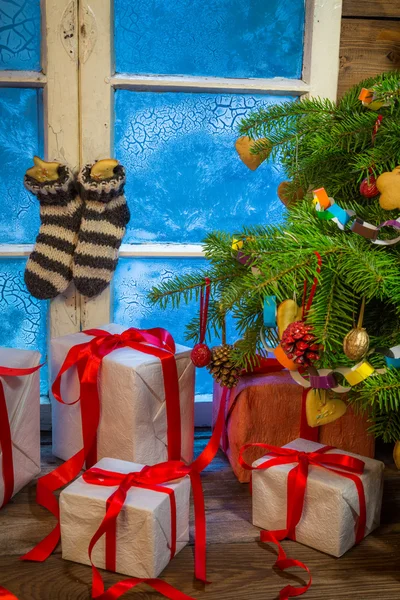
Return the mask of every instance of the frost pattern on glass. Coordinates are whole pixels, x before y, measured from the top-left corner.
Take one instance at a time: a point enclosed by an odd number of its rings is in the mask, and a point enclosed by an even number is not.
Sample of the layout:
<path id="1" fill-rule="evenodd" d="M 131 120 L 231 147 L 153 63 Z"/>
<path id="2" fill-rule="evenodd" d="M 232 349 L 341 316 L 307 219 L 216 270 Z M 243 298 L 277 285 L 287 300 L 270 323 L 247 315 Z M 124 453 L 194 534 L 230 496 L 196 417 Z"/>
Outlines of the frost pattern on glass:
<path id="1" fill-rule="evenodd" d="M 204 94 L 131 92 L 117 89 L 116 96 L 115 155 L 127 169 L 126 193 L 132 216 L 125 239 L 127 243 L 150 242 L 200 242 L 209 231 L 219 227 L 232 232 L 242 227 L 259 223 L 276 223 L 282 219 L 283 209 L 276 192 L 278 185 L 285 178 L 278 164 L 264 164 L 256 171 L 251 171 L 241 162 L 234 147 L 239 123 L 246 114 L 261 106 L 290 99 L 258 95 L 220 95 Z"/>
<path id="2" fill-rule="evenodd" d="M 24 188 L 23 179 L 26 169 L 33 165 L 32 157 L 36 154 L 43 155 L 42 93 L 39 89 L 3 88 L 0 93 L 0 185 L 1 189 L 0 200 L 0 243 L 31 243 L 35 240 L 39 226 L 39 204 L 36 198 Z"/>
<path id="3" fill-rule="evenodd" d="M 46 325 L 47 303 L 32 297 L 25 287 L 23 276 L 26 261 L 22 259 L 0 259 L 0 346 L 36 350 L 42 353 L 42 360 L 46 359 Z M 48 394 L 47 373 L 47 366 L 41 368 L 41 394 Z"/>
<path id="4" fill-rule="evenodd" d="M 115 43 L 116 67 L 118 72 L 162 74 L 177 74 L 239 78 L 246 77 L 279 77 L 300 78 L 302 69 L 304 24 L 304 0 L 293 0 L 286 2 L 278 0 L 136 0 L 115 0 Z"/>
<path id="5" fill-rule="evenodd" d="M 40 0 L 2 0 L 0 3 L 0 69 L 31 70 L 40 71 L 40 45 L 41 41 L 40 20 Z"/>
<path id="6" fill-rule="evenodd" d="M 161 326 L 168 330 L 173 336 L 176 343 L 191 346 L 192 342 L 185 342 L 185 326 L 198 312 L 199 303 L 194 300 L 187 305 L 182 303 L 178 310 L 169 309 L 165 311 L 151 305 L 147 299 L 147 295 L 151 288 L 179 274 L 184 274 L 194 270 L 205 268 L 207 264 L 206 259 L 187 258 L 165 258 L 145 259 L 123 258 L 119 260 L 114 279 L 114 322 L 130 327 L 148 328 Z M 212 394 L 212 378 L 204 367 L 196 370 L 196 394 Z M 220 343 L 217 339 L 206 340 L 210 347 Z M 232 328 L 228 326 L 228 340 L 234 341 Z"/>

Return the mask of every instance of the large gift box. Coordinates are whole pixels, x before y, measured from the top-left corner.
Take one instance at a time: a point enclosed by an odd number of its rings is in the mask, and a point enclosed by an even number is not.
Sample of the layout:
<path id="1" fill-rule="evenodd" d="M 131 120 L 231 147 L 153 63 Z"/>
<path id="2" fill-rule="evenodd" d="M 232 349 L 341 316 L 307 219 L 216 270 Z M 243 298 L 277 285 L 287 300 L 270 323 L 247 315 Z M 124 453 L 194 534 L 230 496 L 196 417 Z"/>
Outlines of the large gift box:
<path id="1" fill-rule="evenodd" d="M 361 537 L 365 536 L 379 526 L 382 497 L 384 464 L 379 461 L 341 450 L 333 448 L 322 454 L 317 454 L 315 462 L 311 459 L 306 477 L 304 502 L 299 521 L 295 528 L 295 540 L 301 543 L 337 557 L 341 556 L 355 544 L 361 520 L 365 521 L 362 530 Z M 301 453 L 314 453 L 323 449 L 324 445 L 302 439 L 296 439 L 282 448 L 296 450 L 301 454 L 291 460 L 284 456 L 277 456 L 273 452 L 254 462 L 252 466 L 254 469 L 267 461 L 285 462 L 289 464 L 276 464 L 270 468 L 252 471 L 253 498 L 253 524 L 267 531 L 285 530 L 287 526 L 288 501 L 292 503 L 295 512 L 302 502 L 300 493 L 298 498 L 294 498 L 295 492 L 288 489 L 290 472 L 305 458 Z M 338 455 L 352 457 L 362 461 L 364 470 L 362 474 L 352 474 L 350 467 L 331 464 L 325 458 L 330 455 Z M 357 480 L 362 489 L 358 491 Z M 326 464 L 328 469 L 320 465 Z M 296 481 L 291 483 L 296 487 Z"/>
<path id="2" fill-rule="evenodd" d="M 112 544 L 115 554 L 113 571 L 139 578 L 156 578 L 167 565 L 171 557 L 173 513 L 176 519 L 176 542 L 175 555 L 189 542 L 190 477 L 186 476 L 173 482 L 162 484 L 164 492 L 144 487 L 128 486 L 127 495 L 116 521 L 115 539 Z M 60 498 L 60 516 L 62 547 L 62 555 L 64 559 L 85 564 L 90 564 L 88 551 L 90 542 L 97 531 L 106 514 L 107 502 L 119 486 L 102 486 L 94 481 L 87 483 L 83 475 L 62 491 Z M 88 474 L 99 469 L 109 472 L 111 477 L 114 472 L 123 474 L 140 473 L 143 465 L 103 457 Z M 106 553 L 107 536 L 102 536 L 93 548 L 92 560 L 97 568 L 108 568 Z M 171 503 L 170 497 L 165 489 L 173 490 L 175 502 Z"/>
<path id="3" fill-rule="evenodd" d="M 97 433 L 97 458 L 109 457 L 149 464 L 155 464 L 167 460 L 167 417 L 164 384 L 161 362 L 159 358 L 129 347 L 115 349 L 102 360 L 97 384 L 100 400 L 100 421 Z M 189 463 L 193 456 L 194 424 L 194 366 L 190 359 L 190 349 L 176 344 L 176 361 L 179 383 L 179 391 L 181 430 L 181 458 Z M 82 448 L 83 443 L 80 402 L 70 405 L 62 404 L 52 397 L 53 454 L 62 459 L 67 460 Z M 52 353 L 51 374 L 54 381 L 70 349 L 76 345 L 85 343 L 94 338 L 83 333 L 77 333 L 53 339 L 51 343 Z M 80 384 L 76 367 L 63 374 L 61 384 L 61 394 L 64 402 L 70 404 L 76 401 L 80 395 Z M 126 330 L 123 326 L 111 324 L 100 328 L 113 334 L 120 334 Z"/>
<path id="4" fill-rule="evenodd" d="M 270 375 L 249 375 L 242 377 L 237 387 L 232 390 L 226 412 L 226 426 L 221 445 L 227 456 L 236 475 L 241 482 L 249 482 L 251 474 L 240 465 L 239 454 L 241 447 L 245 444 L 253 442 L 263 442 L 279 447 L 302 435 L 301 429 L 303 394 L 303 388 L 294 381 L 287 370 L 269 374 Z M 318 440 L 322 443 L 370 457 L 374 457 L 374 437 L 367 432 L 368 428 L 367 415 L 355 414 L 349 405 L 346 413 L 339 419 L 331 423 L 318 427 Z M 222 387 L 214 383 L 213 402 L 213 421 L 215 422 L 222 396 Z M 250 462 L 261 456 L 261 451 L 257 448 L 248 449 L 248 456 Z"/>
<path id="5" fill-rule="evenodd" d="M 39 371 L 28 373 L 40 364 L 40 352 L 7 348 L 0 348 L 0 467 L 0 507 L 6 502 L 25 485 L 40 473 L 40 380 Z M 21 374 L 14 370 L 22 370 Z"/>

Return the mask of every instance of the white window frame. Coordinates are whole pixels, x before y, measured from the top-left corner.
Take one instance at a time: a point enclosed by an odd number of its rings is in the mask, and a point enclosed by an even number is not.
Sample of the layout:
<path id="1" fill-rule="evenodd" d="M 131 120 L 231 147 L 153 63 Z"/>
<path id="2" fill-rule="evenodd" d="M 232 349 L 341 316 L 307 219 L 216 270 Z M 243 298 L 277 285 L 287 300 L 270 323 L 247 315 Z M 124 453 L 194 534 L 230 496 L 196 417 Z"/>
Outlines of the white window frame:
<path id="1" fill-rule="evenodd" d="M 55 160 L 68 163 L 74 168 L 78 167 L 80 162 L 79 151 L 78 54 L 78 42 L 76 26 L 78 22 L 78 6 L 76 0 L 41 0 L 41 56 L 42 72 L 0 70 L 0 88 L 8 87 L 43 88 L 44 144 L 44 152 L 46 160 Z M 64 293 L 50 302 L 48 314 L 48 338 L 75 332 L 80 330 L 80 301 L 72 284 Z M 33 245 L 25 244 L 0 244 L 0 258 L 16 258 L 27 257 L 33 249 Z M 63 45 L 63 27 L 68 25 L 73 36 L 68 38 L 68 49 Z"/>
<path id="2" fill-rule="evenodd" d="M 0 87 L 42 87 L 44 91 L 45 157 L 50 160 L 61 160 L 76 169 L 82 164 L 113 155 L 113 89 L 127 89 L 133 91 L 157 91 L 235 93 L 249 93 L 279 95 L 291 94 L 301 98 L 319 96 L 336 100 L 339 66 L 339 52 L 342 0 L 306 0 L 306 16 L 304 46 L 303 71 L 301 79 L 276 78 L 262 79 L 244 79 L 180 76 L 149 76 L 125 74 L 114 74 L 113 41 L 113 0 L 91 0 L 89 5 L 85 0 L 42 0 L 42 73 L 26 71 L 0 71 Z M 110 287 L 95 299 L 87 299 L 79 295 L 72 284 L 66 292 L 50 302 L 48 337 L 63 335 L 109 322 L 112 317 L 112 291 Z M 125 244 L 121 245 L 120 256 L 145 258 L 158 257 L 203 257 L 202 244 Z M 34 246 L 15 244 L 0 244 L 0 257 L 27 257 Z M 73 35 L 68 40 L 69 48 L 65 48 L 63 33 L 66 23 Z"/>
<path id="3" fill-rule="evenodd" d="M 102 43 L 96 43 L 87 60 L 81 61 L 80 78 L 81 100 L 81 156 L 84 163 L 113 155 L 113 89 L 126 89 L 132 91 L 156 91 L 230 93 L 248 93 L 280 95 L 290 94 L 302 97 L 324 96 L 336 100 L 339 66 L 339 47 L 342 4 L 341 0 L 306 0 L 306 16 L 304 46 L 303 71 L 301 79 L 276 78 L 264 79 L 242 79 L 182 76 L 149 76 L 125 74 L 114 74 L 113 49 L 113 0 L 91 0 L 90 7 L 83 1 L 80 18 L 82 24 L 90 13 L 94 16 L 97 27 L 97 38 Z M 120 256 L 145 258 L 158 257 L 203 257 L 202 244 L 125 244 L 121 245 Z M 93 299 L 81 298 L 81 319 L 83 328 L 95 327 L 112 320 L 112 289 L 108 288 L 99 296 Z"/>

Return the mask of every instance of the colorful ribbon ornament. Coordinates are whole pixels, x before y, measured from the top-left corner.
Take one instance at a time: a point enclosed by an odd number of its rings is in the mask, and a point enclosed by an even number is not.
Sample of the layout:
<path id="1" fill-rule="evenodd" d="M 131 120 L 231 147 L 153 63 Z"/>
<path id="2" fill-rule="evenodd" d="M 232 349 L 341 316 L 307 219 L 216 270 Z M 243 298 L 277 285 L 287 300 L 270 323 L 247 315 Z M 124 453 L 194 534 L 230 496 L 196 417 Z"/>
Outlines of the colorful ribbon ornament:
<path id="1" fill-rule="evenodd" d="M 389 348 L 376 348 L 376 352 L 378 352 L 384 355 L 386 364 L 388 368 L 400 368 L 400 345 Z"/>
<path id="2" fill-rule="evenodd" d="M 0 587 L 0 599 L 3 600 L 18 600 L 18 599 L 15 595 L 10 592 L 5 588 L 1 586 Z"/>
<path id="3" fill-rule="evenodd" d="M 400 219 L 383 221 L 378 227 L 371 224 L 356 216 L 355 212 L 351 210 L 345 210 L 336 203 L 333 198 L 328 197 L 323 187 L 314 191 L 314 202 L 316 206 L 318 218 L 324 220 L 333 220 L 341 230 L 345 230 L 346 227 L 354 217 L 354 219 L 350 226 L 351 231 L 360 235 L 365 238 L 370 240 L 372 244 L 384 246 L 397 244 L 400 240 L 400 235 L 390 240 L 385 240 L 377 239 L 381 229 L 385 227 L 391 227 L 396 230 L 400 230 Z"/>
<path id="4" fill-rule="evenodd" d="M 89 557 L 92 567 L 92 598 L 117 599 L 130 589 L 143 582 L 148 584 L 168 597 L 178 600 L 182 598 L 190 598 L 169 585 L 171 595 L 165 594 L 167 584 L 159 579 L 130 578 L 118 583 L 104 593 L 104 584 L 100 573 L 92 561 L 92 554 L 94 546 L 102 536 L 106 535 L 105 549 L 106 569 L 110 571 L 116 571 L 116 560 L 117 538 L 116 529 L 118 516 L 125 502 L 128 491 L 132 487 L 139 487 L 169 495 L 171 522 L 171 560 L 174 556 L 176 551 L 176 503 L 174 491 L 164 485 L 169 482 L 189 475 L 191 479 L 193 494 L 195 514 L 195 574 L 196 578 L 206 583 L 206 525 L 203 492 L 199 472 L 180 461 L 170 461 L 153 466 L 146 466 L 140 471 L 126 474 L 93 468 L 82 474 L 85 482 L 92 485 L 109 486 L 118 486 L 117 490 L 111 495 L 107 501 L 105 516 L 90 542 L 88 550 Z"/>
<path id="5" fill-rule="evenodd" d="M 291 371 L 290 373 L 295 382 L 307 389 L 309 388 L 318 389 L 331 390 L 337 393 L 346 393 L 350 391 L 351 387 L 360 383 L 375 373 L 381 374 L 385 372 L 385 369 L 375 369 L 368 361 L 364 360 L 353 367 L 339 367 L 332 369 L 311 369 L 307 378 L 297 371 Z M 342 375 L 348 382 L 350 386 L 343 386 L 338 384 L 336 374 Z"/>
<path id="6" fill-rule="evenodd" d="M 275 564 L 282 571 L 292 567 L 299 567 L 309 573 L 310 577 L 306 585 L 299 587 L 288 585 L 281 590 L 279 596 L 280 600 L 286 600 L 291 597 L 302 595 L 308 590 L 312 582 L 310 570 L 305 564 L 297 560 L 288 558 L 279 541 L 288 538 L 296 541 L 296 527 L 302 517 L 308 474 L 310 466 L 318 467 L 329 471 L 353 481 L 357 490 L 359 501 L 359 517 L 356 529 L 356 545 L 365 537 L 366 517 L 366 506 L 364 486 L 359 476 L 364 472 L 364 462 L 354 457 L 337 453 L 325 454 L 334 447 L 326 446 L 314 452 L 307 453 L 287 448 L 281 448 L 262 443 L 251 443 L 243 446 L 240 451 L 239 460 L 242 467 L 249 470 L 265 470 L 275 466 L 296 463 L 295 467 L 289 471 L 287 482 L 287 511 L 286 530 L 262 531 L 260 535 L 261 541 L 275 544 L 278 549 L 278 558 Z M 248 447 L 258 447 L 266 449 L 274 457 L 254 467 L 247 463 L 242 456 Z"/>
<path id="7" fill-rule="evenodd" d="M 4 495 L 2 504 L 0 505 L 0 509 L 4 507 L 12 497 L 14 490 L 14 471 L 12 445 L 11 431 L 7 408 L 6 400 L 2 381 L 1 377 L 17 377 L 31 375 L 40 369 L 43 365 L 41 364 L 34 367 L 21 369 L 22 368 L 13 368 L 0 366 L 0 447 L 2 452 L 2 475 L 4 483 Z"/>

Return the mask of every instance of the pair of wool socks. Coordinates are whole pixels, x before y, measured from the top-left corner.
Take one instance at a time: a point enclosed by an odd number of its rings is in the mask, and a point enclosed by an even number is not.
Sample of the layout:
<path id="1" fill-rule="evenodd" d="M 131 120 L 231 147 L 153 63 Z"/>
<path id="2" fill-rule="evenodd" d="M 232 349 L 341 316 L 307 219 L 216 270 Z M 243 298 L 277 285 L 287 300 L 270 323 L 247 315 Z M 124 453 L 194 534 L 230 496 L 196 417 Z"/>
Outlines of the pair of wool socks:
<path id="1" fill-rule="evenodd" d="M 38 299 L 51 299 L 64 291 L 73 278 L 77 290 L 84 296 L 93 297 L 102 292 L 111 281 L 118 259 L 118 253 L 130 216 L 124 194 L 125 176 L 124 168 L 118 163 L 106 179 L 93 178 L 92 164 L 85 165 L 81 170 L 76 180 L 70 169 L 64 165 L 59 165 L 56 173 L 58 179 L 39 181 L 31 175 L 33 169 L 29 170 L 25 176 L 24 185 L 39 199 L 41 224 L 34 249 L 27 262 L 25 273 L 25 282 L 30 293 Z M 39 161 L 44 165 L 55 164 Z"/>

